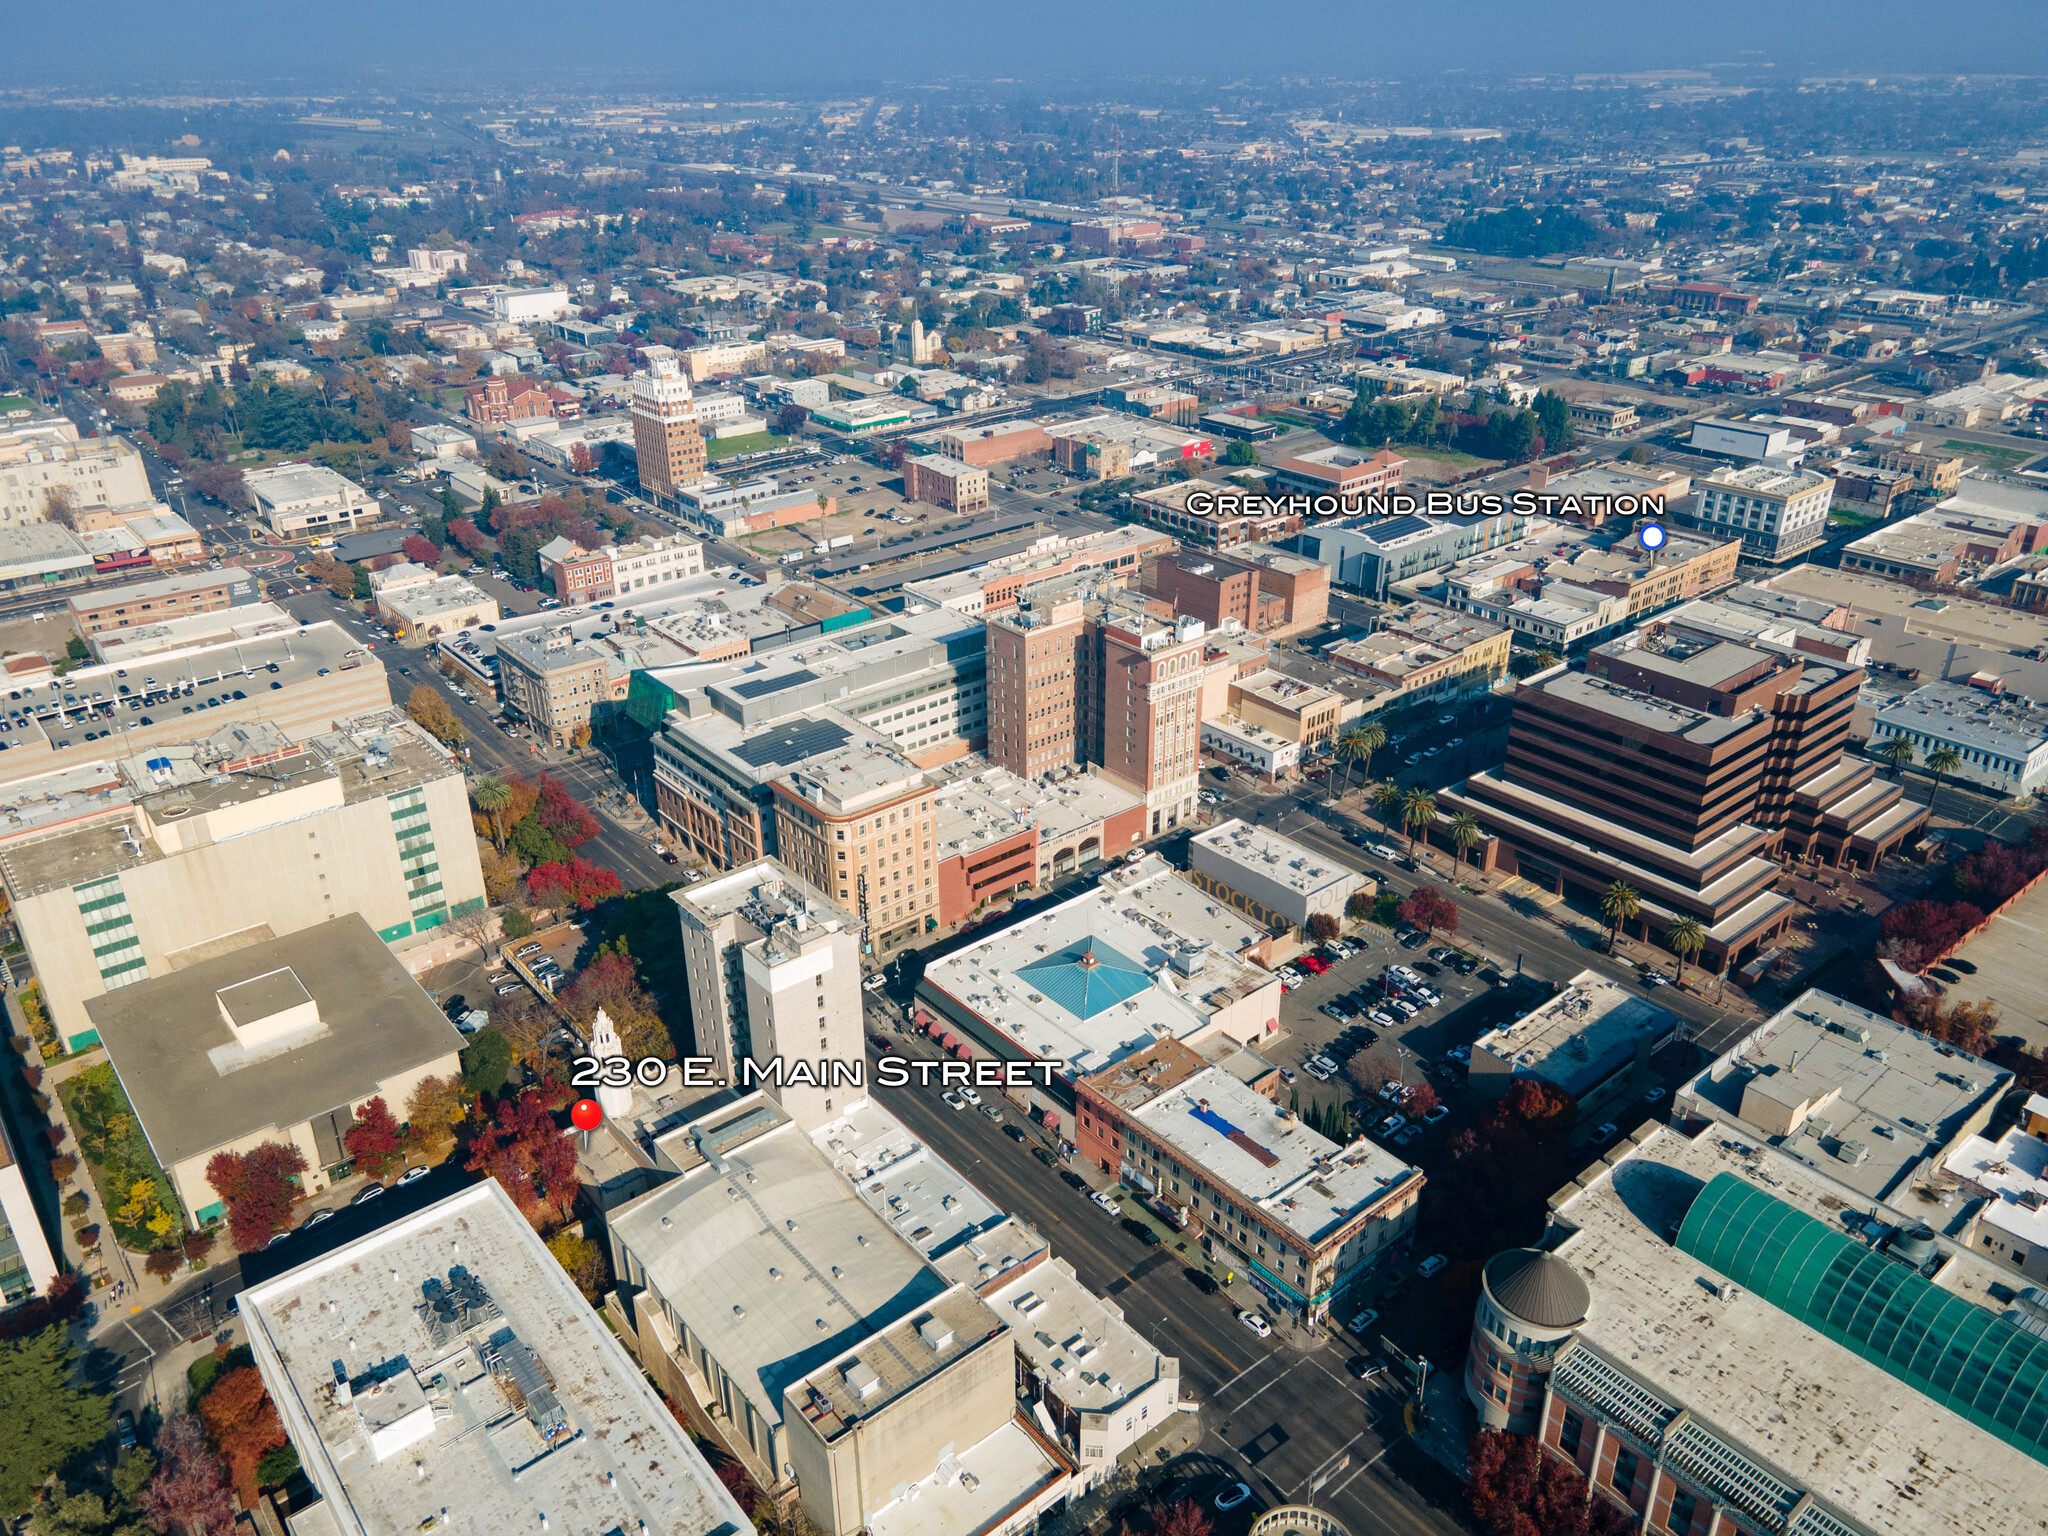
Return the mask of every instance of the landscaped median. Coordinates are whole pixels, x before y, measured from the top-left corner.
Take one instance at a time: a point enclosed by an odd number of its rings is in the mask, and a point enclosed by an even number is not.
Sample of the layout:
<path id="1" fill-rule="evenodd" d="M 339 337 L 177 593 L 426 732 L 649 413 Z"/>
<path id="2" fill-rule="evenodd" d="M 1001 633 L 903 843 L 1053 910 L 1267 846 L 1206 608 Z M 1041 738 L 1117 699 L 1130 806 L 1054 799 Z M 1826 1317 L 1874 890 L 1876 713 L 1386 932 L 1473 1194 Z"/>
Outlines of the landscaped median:
<path id="1" fill-rule="evenodd" d="M 58 1092 L 74 1135 L 89 1167 L 117 1241 L 130 1252 L 147 1253 L 159 1247 L 185 1225 L 170 1181 L 152 1154 L 135 1115 L 111 1065 L 103 1062 L 59 1083 Z"/>

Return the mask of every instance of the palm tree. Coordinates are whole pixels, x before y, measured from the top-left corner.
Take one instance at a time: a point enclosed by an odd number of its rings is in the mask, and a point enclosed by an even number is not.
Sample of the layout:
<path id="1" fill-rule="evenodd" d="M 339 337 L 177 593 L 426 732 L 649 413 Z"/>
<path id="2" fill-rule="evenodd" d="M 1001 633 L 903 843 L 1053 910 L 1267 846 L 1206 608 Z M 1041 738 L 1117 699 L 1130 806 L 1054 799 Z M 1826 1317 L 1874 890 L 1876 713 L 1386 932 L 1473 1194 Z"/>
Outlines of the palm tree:
<path id="1" fill-rule="evenodd" d="M 487 817 L 491 825 L 494 845 L 502 853 L 504 846 L 504 833 L 500 817 L 512 798 L 511 791 L 501 778 L 494 774 L 480 779 L 472 786 L 471 797 L 479 812 Z"/>
<path id="2" fill-rule="evenodd" d="M 1468 812 L 1459 812 L 1448 822 L 1448 835 L 1456 851 L 1457 859 L 1462 862 L 1471 848 L 1482 839 L 1483 834 L 1475 816 Z"/>
<path id="3" fill-rule="evenodd" d="M 1346 793 L 1350 786 L 1349 763 L 1363 761 L 1363 776 L 1369 776 L 1370 760 L 1373 754 L 1385 745 L 1386 735 L 1384 727 L 1376 721 L 1365 725 L 1353 727 L 1340 738 L 1337 747 L 1338 756 L 1347 762 Z"/>
<path id="4" fill-rule="evenodd" d="M 1640 910 L 1639 893 L 1624 881 L 1617 880 L 1606 889 L 1601 900 L 1600 911 L 1610 922 L 1608 952 L 1612 954 L 1620 925 L 1636 918 Z"/>
<path id="5" fill-rule="evenodd" d="M 1373 793 L 1373 804 L 1390 828 L 1394 821 L 1395 813 L 1402 804 L 1403 796 L 1399 787 L 1390 780 L 1383 781 Z"/>
<path id="6" fill-rule="evenodd" d="M 1911 740 L 1903 736 L 1893 735 L 1877 745 L 1873 754 L 1889 765 L 1896 781 L 1900 776 L 1903 767 L 1910 765 L 1917 757 L 1917 749 Z"/>
<path id="7" fill-rule="evenodd" d="M 1934 748 L 1926 757 L 1926 766 L 1935 778 L 1928 805 L 1928 817 L 1931 824 L 1933 818 L 1935 802 L 1942 778 L 1958 768 L 1962 761 L 1960 753 L 1954 746 L 1945 743 Z"/>
<path id="8" fill-rule="evenodd" d="M 1437 813 L 1437 807 L 1432 794 L 1424 787 L 1418 786 L 1409 791 L 1403 803 L 1403 819 L 1409 833 L 1409 855 L 1412 860 L 1417 835 L 1420 830 L 1433 824 Z"/>
<path id="9" fill-rule="evenodd" d="M 1682 915 L 1673 921 L 1665 930 L 1665 942 L 1678 958 L 1677 981 L 1682 985 L 1684 968 L 1687 961 L 1696 957 L 1703 947 L 1707 936 L 1704 926 L 1692 915 Z"/>

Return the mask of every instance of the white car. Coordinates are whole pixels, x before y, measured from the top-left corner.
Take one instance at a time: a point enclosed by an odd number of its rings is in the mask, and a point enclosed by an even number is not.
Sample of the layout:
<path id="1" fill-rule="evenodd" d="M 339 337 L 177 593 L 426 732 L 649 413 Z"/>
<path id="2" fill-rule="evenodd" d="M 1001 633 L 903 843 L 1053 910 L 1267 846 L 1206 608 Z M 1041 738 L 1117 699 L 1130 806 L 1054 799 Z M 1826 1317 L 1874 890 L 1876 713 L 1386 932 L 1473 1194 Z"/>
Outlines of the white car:
<path id="1" fill-rule="evenodd" d="M 873 992 L 880 991 L 886 984 L 886 978 L 883 974 L 878 972 L 866 978 L 861 984 L 864 991 Z"/>
<path id="2" fill-rule="evenodd" d="M 394 1187 L 403 1186 L 426 1176 L 432 1169 L 427 1165 L 420 1165 L 406 1171 L 394 1183 Z"/>
<path id="3" fill-rule="evenodd" d="M 1214 1502 L 1215 1508 L 1219 1511 L 1227 1511 L 1237 1508 L 1252 1498 L 1252 1492 L 1246 1484 L 1237 1481 L 1218 1494 Z"/>
<path id="4" fill-rule="evenodd" d="M 1439 1253 L 1426 1258 L 1417 1266 L 1417 1275 L 1423 1278 L 1433 1277 L 1444 1269 L 1447 1263 L 1447 1258 Z"/>
<path id="5" fill-rule="evenodd" d="M 1319 1082 L 1329 1081 L 1333 1074 L 1330 1070 L 1319 1066 L 1315 1061 L 1312 1060 L 1304 1063 L 1304 1070 L 1313 1078 Z"/>
<path id="6" fill-rule="evenodd" d="M 1101 1191 L 1091 1193 L 1090 1200 L 1099 1208 L 1112 1215 L 1119 1214 L 1119 1208 L 1114 1198 Z"/>
<path id="7" fill-rule="evenodd" d="M 949 1107 L 957 1111 L 965 1108 L 965 1102 L 956 1091 L 948 1089 L 942 1091 L 941 1098 Z"/>
<path id="8" fill-rule="evenodd" d="M 1374 1309 L 1367 1309 L 1353 1318 L 1347 1326 L 1352 1333 L 1362 1336 L 1377 1320 L 1380 1314 Z"/>
<path id="9" fill-rule="evenodd" d="M 1248 1310 L 1240 1310 L 1237 1314 L 1237 1319 L 1250 1331 L 1262 1339 L 1271 1337 L 1272 1331 L 1270 1323 L 1259 1313 Z"/>
<path id="10" fill-rule="evenodd" d="M 982 1101 L 977 1091 L 970 1087 L 964 1087 L 959 1090 L 961 1097 L 970 1105 L 979 1107 Z"/>

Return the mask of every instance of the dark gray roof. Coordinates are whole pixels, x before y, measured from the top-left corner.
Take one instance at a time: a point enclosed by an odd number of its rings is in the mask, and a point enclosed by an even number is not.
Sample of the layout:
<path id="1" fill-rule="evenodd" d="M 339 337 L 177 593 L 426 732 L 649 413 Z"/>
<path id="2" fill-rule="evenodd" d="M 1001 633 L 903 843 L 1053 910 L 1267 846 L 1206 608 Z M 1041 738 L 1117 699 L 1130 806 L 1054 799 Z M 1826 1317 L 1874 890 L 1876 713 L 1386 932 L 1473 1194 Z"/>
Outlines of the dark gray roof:
<path id="1" fill-rule="evenodd" d="M 85 1005 L 159 1162 L 165 1167 L 273 1126 L 285 1130 L 374 1093 L 386 1079 L 460 1051 L 462 1037 L 359 914 L 349 914 L 283 938 L 265 940 L 90 1000 Z M 217 992 L 288 968 L 315 1001 L 324 1031 L 286 1049 L 234 1058 L 234 1037 L 221 1013 Z M 406 1106 L 391 1103 L 392 1114 L 402 1117 Z"/>
<path id="2" fill-rule="evenodd" d="M 1572 1328 L 1586 1320 L 1591 1300 L 1587 1283 L 1567 1261 L 1547 1251 L 1523 1248 L 1498 1253 L 1485 1265 L 1485 1287 L 1501 1309 L 1533 1326 L 1546 1329 Z"/>

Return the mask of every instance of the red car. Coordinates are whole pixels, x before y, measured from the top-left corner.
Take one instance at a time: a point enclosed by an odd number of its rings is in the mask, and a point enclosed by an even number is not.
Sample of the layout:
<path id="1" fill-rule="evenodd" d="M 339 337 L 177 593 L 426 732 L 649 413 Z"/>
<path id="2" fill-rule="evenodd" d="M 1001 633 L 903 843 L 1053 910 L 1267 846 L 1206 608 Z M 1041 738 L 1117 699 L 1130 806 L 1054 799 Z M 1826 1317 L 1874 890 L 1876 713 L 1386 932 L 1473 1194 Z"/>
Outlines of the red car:
<path id="1" fill-rule="evenodd" d="M 1297 958 L 1294 963 L 1314 974 L 1321 974 L 1329 969 L 1329 962 L 1312 955 L 1305 955 Z"/>

